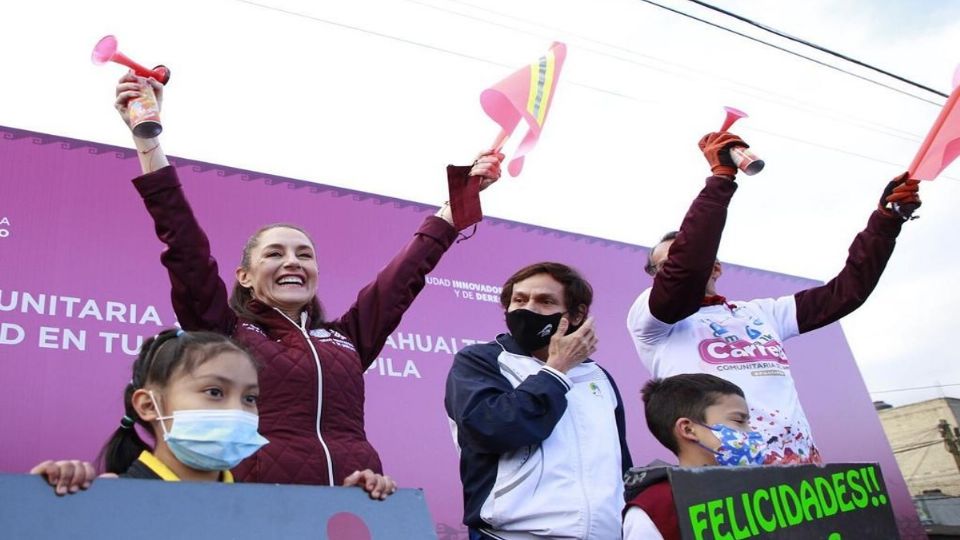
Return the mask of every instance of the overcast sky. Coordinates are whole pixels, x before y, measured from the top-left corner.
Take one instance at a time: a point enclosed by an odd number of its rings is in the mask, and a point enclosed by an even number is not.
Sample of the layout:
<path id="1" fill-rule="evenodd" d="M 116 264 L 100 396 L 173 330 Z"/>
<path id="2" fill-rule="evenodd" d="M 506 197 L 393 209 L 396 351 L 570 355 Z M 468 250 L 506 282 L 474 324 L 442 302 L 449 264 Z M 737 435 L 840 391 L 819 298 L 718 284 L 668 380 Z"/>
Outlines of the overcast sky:
<path id="1" fill-rule="evenodd" d="M 851 239 L 864 225 L 886 182 L 906 168 L 945 99 L 779 38 L 685 1 L 656 1 L 893 87 L 886 88 L 723 31 L 638 0 L 352 0 L 348 1 L 226 0 L 143 2 L 30 0 L 0 7 L 1 125 L 126 146 L 130 138 L 112 109 L 113 82 L 123 73 L 119 66 L 93 67 L 88 60 L 91 47 L 103 34 L 117 34 L 121 49 L 146 64 L 166 63 L 173 71 L 163 115 L 165 149 L 173 155 L 435 204 L 445 199 L 444 164 L 469 162 L 499 131 L 478 106 L 479 91 L 542 54 L 554 39 L 568 43 L 568 58 L 544 134 L 518 179 L 507 178 L 484 196 L 487 215 L 643 245 L 677 225 L 708 171 L 695 143 L 700 136 L 719 127 L 723 104 L 739 107 L 752 116 L 734 127 L 768 163 L 761 175 L 741 178 L 720 251 L 721 261 L 823 280 L 830 279 L 842 266 Z M 898 404 L 944 395 L 960 396 L 952 323 L 960 265 L 955 238 L 960 225 L 955 209 L 960 199 L 960 169 L 953 167 L 935 182 L 922 185 L 922 218 L 908 224 L 880 285 L 866 305 L 841 323 L 874 398 Z M 753 2 L 716 0 L 714 4 L 948 93 L 960 46 L 960 2 L 856 1 Z M 901 392 L 882 391 L 939 385 L 944 388 Z"/>

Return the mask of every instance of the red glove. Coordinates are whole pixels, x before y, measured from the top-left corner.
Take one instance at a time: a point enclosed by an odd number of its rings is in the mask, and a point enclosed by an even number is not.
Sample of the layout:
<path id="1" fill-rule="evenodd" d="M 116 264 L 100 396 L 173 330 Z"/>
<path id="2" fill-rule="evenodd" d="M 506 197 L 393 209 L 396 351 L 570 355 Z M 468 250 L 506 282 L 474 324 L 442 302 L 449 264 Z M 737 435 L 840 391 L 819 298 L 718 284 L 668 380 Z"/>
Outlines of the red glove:
<path id="1" fill-rule="evenodd" d="M 709 164 L 713 175 L 734 177 L 738 171 L 737 167 L 732 160 L 729 154 L 730 147 L 750 147 L 741 138 L 728 132 L 716 132 L 707 134 L 700 140 L 698 144 Z"/>
<path id="2" fill-rule="evenodd" d="M 885 188 L 878 205 L 881 212 L 889 216 L 897 216 L 905 221 L 916 218 L 912 214 L 922 203 L 919 197 L 919 180 L 908 179 L 908 173 L 905 172 L 889 182 Z"/>

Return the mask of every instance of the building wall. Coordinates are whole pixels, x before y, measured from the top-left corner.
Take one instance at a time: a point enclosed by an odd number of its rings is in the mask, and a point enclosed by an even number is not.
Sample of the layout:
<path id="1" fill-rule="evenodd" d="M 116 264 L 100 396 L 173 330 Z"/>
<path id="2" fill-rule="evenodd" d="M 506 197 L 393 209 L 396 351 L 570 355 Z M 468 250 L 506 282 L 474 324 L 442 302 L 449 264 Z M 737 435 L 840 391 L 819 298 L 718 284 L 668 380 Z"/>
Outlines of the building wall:
<path id="1" fill-rule="evenodd" d="M 960 400 L 952 398 L 940 398 L 917 403 L 878 411 L 883 428 L 894 451 L 896 459 L 912 495 L 919 495 L 925 490 L 940 489 L 946 495 L 960 496 L 960 471 L 953 455 L 947 450 L 937 426 L 941 419 L 946 420 L 952 428 L 958 426 L 958 412 L 960 412 Z"/>

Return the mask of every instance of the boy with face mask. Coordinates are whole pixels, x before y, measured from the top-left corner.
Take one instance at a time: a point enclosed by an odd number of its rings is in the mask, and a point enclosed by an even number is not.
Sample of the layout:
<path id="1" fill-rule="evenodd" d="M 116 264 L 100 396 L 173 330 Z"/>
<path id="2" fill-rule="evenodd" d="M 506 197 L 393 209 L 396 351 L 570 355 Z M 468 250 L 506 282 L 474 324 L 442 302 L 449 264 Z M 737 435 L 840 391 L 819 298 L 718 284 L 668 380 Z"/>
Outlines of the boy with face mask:
<path id="1" fill-rule="evenodd" d="M 658 441 L 678 456 L 679 466 L 691 468 L 709 466 L 739 466 L 762 465 L 766 446 L 760 434 L 751 430 L 749 412 L 742 389 L 732 383 L 710 374 L 683 374 L 661 379 L 653 379 L 647 382 L 642 391 L 648 428 Z M 627 481 L 626 496 L 627 506 L 624 516 L 624 540 L 681 540 L 676 510 L 666 468 L 644 470 Z"/>
<path id="2" fill-rule="evenodd" d="M 613 379 L 589 357 L 596 349 L 597 340 L 592 319 L 587 317 L 593 288 L 574 270 L 564 264 L 545 262 L 523 268 L 508 279 L 500 296 L 510 334 L 501 334 L 492 342 L 469 346 L 457 354 L 447 380 L 445 404 L 454 438 L 460 452 L 460 471 L 464 492 L 464 522 L 470 529 L 470 539 L 520 539 L 547 538 L 619 539 L 621 534 L 622 475 L 632 464 L 626 444 L 622 401 Z"/>

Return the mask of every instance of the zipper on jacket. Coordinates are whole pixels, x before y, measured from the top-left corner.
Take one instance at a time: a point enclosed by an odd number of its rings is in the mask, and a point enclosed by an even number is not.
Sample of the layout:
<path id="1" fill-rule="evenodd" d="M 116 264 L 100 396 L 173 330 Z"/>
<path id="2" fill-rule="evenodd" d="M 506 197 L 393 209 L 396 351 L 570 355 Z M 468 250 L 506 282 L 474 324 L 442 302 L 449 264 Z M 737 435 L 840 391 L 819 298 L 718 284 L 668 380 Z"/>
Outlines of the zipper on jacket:
<path id="1" fill-rule="evenodd" d="M 298 328 L 305 339 L 313 355 L 317 369 L 318 389 L 317 409 L 316 418 L 316 433 L 325 455 L 327 466 L 329 486 L 335 486 L 332 462 L 332 457 L 326 444 L 322 437 L 320 428 L 323 392 L 322 371 L 321 365 L 317 351 L 305 327 L 307 316 L 307 312 L 301 312 L 300 323 L 299 325 L 280 310 L 274 307 L 280 314 Z"/>
<path id="2" fill-rule="evenodd" d="M 579 484 L 586 509 L 585 516 L 585 526 L 584 533 L 589 535 L 591 528 L 592 516 L 590 500 L 585 485 L 585 480 L 583 475 L 584 465 L 584 461 L 583 450 L 580 444 L 576 444 L 578 458 L 577 460 L 578 468 Z M 571 416 L 571 423 L 573 427 L 577 441 L 581 444 L 581 439 L 577 425 L 578 418 L 573 413 Z"/>

